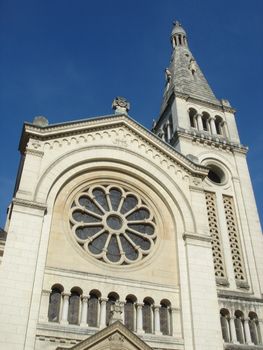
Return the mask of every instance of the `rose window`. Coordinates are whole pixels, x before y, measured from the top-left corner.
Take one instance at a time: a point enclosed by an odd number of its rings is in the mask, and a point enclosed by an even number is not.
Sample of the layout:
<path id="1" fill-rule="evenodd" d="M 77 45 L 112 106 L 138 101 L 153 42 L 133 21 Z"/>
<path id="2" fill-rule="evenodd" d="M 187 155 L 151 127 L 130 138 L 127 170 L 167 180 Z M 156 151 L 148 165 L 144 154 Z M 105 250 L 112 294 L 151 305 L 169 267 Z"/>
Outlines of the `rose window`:
<path id="1" fill-rule="evenodd" d="M 71 208 L 70 217 L 71 230 L 74 237 L 83 250 L 99 260 L 109 263 L 120 265 L 131 264 L 140 260 L 150 253 L 156 240 L 156 226 L 155 219 L 150 209 L 140 197 L 136 194 L 119 186 L 109 185 L 95 185 L 80 193 L 75 198 Z"/>

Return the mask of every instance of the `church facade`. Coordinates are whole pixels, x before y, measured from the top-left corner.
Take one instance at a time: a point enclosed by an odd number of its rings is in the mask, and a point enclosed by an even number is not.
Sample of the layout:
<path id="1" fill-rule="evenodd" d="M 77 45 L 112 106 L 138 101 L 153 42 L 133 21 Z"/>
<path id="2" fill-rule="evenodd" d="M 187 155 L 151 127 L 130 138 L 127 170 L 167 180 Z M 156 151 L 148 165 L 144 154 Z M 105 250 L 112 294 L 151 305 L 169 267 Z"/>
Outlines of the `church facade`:
<path id="1" fill-rule="evenodd" d="M 20 142 L 21 161 L 13 200 L 9 209 L 5 230 L 1 234 L 7 241 L 1 245 L 3 253 L 0 263 L 0 348 L 11 350 L 100 349 L 163 349 L 184 350 L 263 349 L 263 240 L 246 159 L 247 149 L 240 142 L 233 109 L 227 100 L 217 100 L 189 48 L 186 33 L 177 21 L 171 34 L 172 54 L 170 65 L 166 70 L 166 83 L 160 115 L 151 132 L 128 116 L 129 103 L 125 98 L 117 97 L 113 102 L 114 114 L 52 125 L 43 117 L 36 117 L 33 123 L 25 123 Z"/>

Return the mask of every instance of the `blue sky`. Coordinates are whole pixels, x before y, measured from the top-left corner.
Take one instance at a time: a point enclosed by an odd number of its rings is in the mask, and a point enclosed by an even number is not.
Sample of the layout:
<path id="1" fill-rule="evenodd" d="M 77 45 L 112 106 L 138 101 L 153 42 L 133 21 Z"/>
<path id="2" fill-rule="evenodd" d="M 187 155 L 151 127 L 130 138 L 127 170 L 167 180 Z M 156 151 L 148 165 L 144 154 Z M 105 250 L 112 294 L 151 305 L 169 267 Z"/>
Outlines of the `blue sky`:
<path id="1" fill-rule="evenodd" d="M 263 167 L 262 156 L 263 152 L 262 131 L 262 92 L 263 70 L 262 66 L 263 46 L 263 28 L 262 24 L 263 0 L 240 1 L 228 0 L 215 1 L 139 0 L 106 1 L 76 0 L 31 0 L 0 0 L 0 115 L 2 160 L 0 170 L 0 226 L 4 226 L 6 209 L 11 199 L 19 160 L 18 145 L 22 127 L 24 121 L 32 121 L 35 115 L 45 115 L 53 123 L 83 118 L 111 113 L 111 102 L 116 95 L 125 96 L 131 103 L 130 115 L 145 126 L 150 127 L 153 119 L 158 116 L 164 84 L 164 68 L 168 65 L 171 52 L 170 35 L 173 20 L 178 19 L 187 31 L 190 48 L 215 93 L 218 98 L 227 98 L 237 110 L 236 116 L 242 143 L 249 146 L 248 160 L 259 210 L 262 219 L 263 207 L 262 179 Z"/>

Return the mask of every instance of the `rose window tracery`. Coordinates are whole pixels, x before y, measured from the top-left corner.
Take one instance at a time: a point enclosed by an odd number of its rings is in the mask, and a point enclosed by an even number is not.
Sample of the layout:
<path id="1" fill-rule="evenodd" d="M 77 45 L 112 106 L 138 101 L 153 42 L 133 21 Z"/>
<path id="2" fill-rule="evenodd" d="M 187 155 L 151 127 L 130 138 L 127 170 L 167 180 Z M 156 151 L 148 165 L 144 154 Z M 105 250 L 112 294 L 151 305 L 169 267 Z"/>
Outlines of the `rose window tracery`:
<path id="1" fill-rule="evenodd" d="M 76 196 L 73 202 L 70 212 L 70 223 L 72 233 L 75 239 L 85 252 L 98 259 L 104 262 L 119 265 L 131 264 L 140 260 L 150 253 L 156 240 L 156 223 L 152 212 L 139 195 L 120 186 L 110 185 L 93 185 Z"/>

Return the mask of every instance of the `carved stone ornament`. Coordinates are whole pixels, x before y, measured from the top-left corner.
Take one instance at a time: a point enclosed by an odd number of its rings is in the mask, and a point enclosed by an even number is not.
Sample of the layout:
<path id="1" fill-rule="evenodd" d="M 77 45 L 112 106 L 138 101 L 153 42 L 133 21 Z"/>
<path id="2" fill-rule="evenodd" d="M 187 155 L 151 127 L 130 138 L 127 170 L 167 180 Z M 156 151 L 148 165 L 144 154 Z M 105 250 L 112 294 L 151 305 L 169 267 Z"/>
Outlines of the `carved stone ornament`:
<path id="1" fill-rule="evenodd" d="M 48 123 L 48 119 L 43 116 L 36 116 L 33 121 L 33 124 L 37 126 L 44 127 L 48 126 L 49 122 Z"/>
<path id="2" fill-rule="evenodd" d="M 120 335 L 122 334 L 116 333 L 114 334 L 108 338 L 109 342 L 109 346 L 110 350 L 123 350 L 125 349 L 123 345 L 124 345 L 124 340 L 123 336 Z"/>
<path id="3" fill-rule="evenodd" d="M 118 301 L 116 301 L 114 305 L 113 303 L 111 306 L 110 317 L 109 324 L 111 324 L 117 321 L 123 322 L 122 321 L 122 307 L 120 302 Z"/>
<path id="4" fill-rule="evenodd" d="M 130 108 L 130 104 L 126 98 L 118 96 L 113 100 L 112 107 L 115 111 L 115 113 L 123 113 L 127 114 Z"/>

